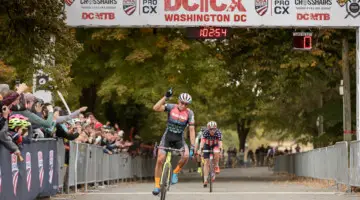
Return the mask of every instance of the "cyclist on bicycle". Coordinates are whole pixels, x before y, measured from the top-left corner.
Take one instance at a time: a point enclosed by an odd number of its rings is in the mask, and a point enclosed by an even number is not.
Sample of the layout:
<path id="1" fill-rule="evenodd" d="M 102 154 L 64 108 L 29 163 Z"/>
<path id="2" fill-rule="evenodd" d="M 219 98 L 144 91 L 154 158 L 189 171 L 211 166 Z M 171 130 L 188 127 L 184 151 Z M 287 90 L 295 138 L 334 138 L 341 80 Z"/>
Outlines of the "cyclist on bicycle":
<path id="1" fill-rule="evenodd" d="M 173 93 L 172 89 L 169 89 L 166 93 L 164 97 L 159 100 L 153 107 L 154 110 L 160 112 L 166 111 L 168 114 L 167 127 L 161 139 L 159 146 L 175 148 L 179 149 L 184 148 L 185 152 L 181 154 L 181 158 L 177 166 L 174 170 L 171 182 L 175 185 L 178 181 L 178 174 L 181 170 L 183 166 L 187 163 L 189 156 L 192 157 L 194 152 L 195 134 L 195 130 L 194 123 L 195 123 L 193 111 L 188 108 L 188 106 L 192 101 L 192 97 L 187 93 L 183 93 L 179 95 L 178 100 L 178 104 L 165 104 L 165 101 L 171 97 Z M 160 179 L 162 172 L 162 166 L 165 159 L 166 153 L 163 149 L 158 149 L 158 154 L 155 170 L 155 187 L 153 191 L 153 195 L 158 195 L 160 192 Z M 191 145 L 190 152 L 184 138 L 184 131 L 187 126 L 189 126 L 190 137 Z"/>
<path id="2" fill-rule="evenodd" d="M 220 153 L 222 148 L 222 135 L 221 131 L 217 128 L 217 124 L 215 121 L 211 121 L 207 123 L 207 128 L 204 132 L 201 141 L 200 145 L 200 149 L 206 150 L 210 150 L 212 148 L 214 153 L 215 165 L 214 170 L 216 174 L 220 173 L 219 162 Z M 209 166 L 209 159 L 210 153 L 204 151 L 203 156 L 203 157 L 205 161 L 204 165 L 204 187 L 206 187 L 208 182 Z"/>
<path id="3" fill-rule="evenodd" d="M 200 149 L 200 143 L 203 133 L 204 132 L 206 128 L 205 127 L 201 127 L 201 129 L 198 133 L 195 140 L 195 145 L 194 152 L 198 152 Z M 199 154 L 196 155 L 196 159 L 198 166 L 198 170 L 197 170 L 199 174 L 202 172 L 201 169 L 201 155 Z"/>

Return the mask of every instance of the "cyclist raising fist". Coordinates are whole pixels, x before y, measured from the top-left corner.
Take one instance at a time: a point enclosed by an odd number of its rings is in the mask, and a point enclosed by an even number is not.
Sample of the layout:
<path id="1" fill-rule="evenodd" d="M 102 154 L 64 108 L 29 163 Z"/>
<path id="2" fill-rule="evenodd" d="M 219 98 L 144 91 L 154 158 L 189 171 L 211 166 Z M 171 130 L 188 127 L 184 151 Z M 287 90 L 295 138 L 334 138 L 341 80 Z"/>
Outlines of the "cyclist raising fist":
<path id="1" fill-rule="evenodd" d="M 195 134 L 195 130 L 194 123 L 195 123 L 193 111 L 188 108 L 188 106 L 192 101 L 192 97 L 187 93 L 183 93 L 179 95 L 178 100 L 178 104 L 166 104 L 165 102 L 172 96 L 173 92 L 171 88 L 166 92 L 164 97 L 159 100 L 153 107 L 154 111 L 162 112 L 166 111 L 168 114 L 167 127 L 163 135 L 159 146 L 180 149 L 183 147 L 185 148 L 185 152 L 181 154 L 181 158 L 177 166 L 174 170 L 171 182 L 175 185 L 178 181 L 178 174 L 181 170 L 183 166 L 187 163 L 189 156 L 189 150 L 185 142 L 184 137 L 184 131 L 187 126 L 189 126 L 190 138 L 191 144 L 190 153 L 190 157 L 192 157 L 194 152 Z M 158 195 L 160 192 L 160 177 L 162 173 L 162 165 L 164 162 L 166 153 L 164 150 L 158 149 L 158 154 L 155 170 L 155 187 L 153 191 L 153 195 Z"/>

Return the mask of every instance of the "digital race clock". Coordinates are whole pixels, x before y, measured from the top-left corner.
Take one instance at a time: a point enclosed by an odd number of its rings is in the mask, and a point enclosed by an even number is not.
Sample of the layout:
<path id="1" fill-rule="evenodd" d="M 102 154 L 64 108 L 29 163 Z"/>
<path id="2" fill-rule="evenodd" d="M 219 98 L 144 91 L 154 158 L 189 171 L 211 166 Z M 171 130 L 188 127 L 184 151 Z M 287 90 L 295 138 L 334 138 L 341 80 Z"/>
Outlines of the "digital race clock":
<path id="1" fill-rule="evenodd" d="M 293 49 L 298 50 L 311 50 L 312 48 L 312 33 L 310 32 L 293 32 Z"/>
<path id="2" fill-rule="evenodd" d="M 189 27 L 186 29 L 186 33 L 188 38 L 197 39 L 224 39 L 229 37 L 231 33 L 231 29 L 226 27 Z"/>

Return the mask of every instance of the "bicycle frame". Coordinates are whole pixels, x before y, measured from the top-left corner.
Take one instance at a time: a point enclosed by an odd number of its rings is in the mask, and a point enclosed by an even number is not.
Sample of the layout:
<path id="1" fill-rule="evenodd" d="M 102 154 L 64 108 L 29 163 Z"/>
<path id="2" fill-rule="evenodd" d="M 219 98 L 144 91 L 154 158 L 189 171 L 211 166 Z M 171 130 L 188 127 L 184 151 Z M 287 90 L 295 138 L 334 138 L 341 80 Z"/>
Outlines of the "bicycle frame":
<path id="1" fill-rule="evenodd" d="M 169 191 L 170 187 L 170 180 L 172 172 L 171 157 L 172 159 L 172 151 L 184 152 L 185 151 L 182 147 L 182 149 L 177 149 L 169 148 L 165 147 L 155 146 L 154 150 L 157 149 L 162 149 L 166 151 L 166 159 L 163 165 L 162 169 L 162 173 L 160 178 L 161 190 L 161 200 L 165 199 L 166 191 Z M 163 177 L 165 176 L 165 173 L 167 173 L 167 177 Z M 169 171 L 165 170 L 167 167 Z M 167 181 L 165 182 L 164 183 L 164 178 Z"/>
<path id="2" fill-rule="evenodd" d="M 162 179 L 164 178 L 164 173 L 166 165 L 168 165 L 170 170 L 172 170 L 171 160 L 172 156 L 172 152 L 171 151 L 167 151 L 166 154 L 166 159 L 163 165 L 162 169 L 162 173 L 160 183 L 162 183 Z M 171 173 L 168 173 L 168 177 L 166 177 L 168 181 L 170 179 Z M 170 185 L 170 183 L 168 186 L 168 190 Z"/>

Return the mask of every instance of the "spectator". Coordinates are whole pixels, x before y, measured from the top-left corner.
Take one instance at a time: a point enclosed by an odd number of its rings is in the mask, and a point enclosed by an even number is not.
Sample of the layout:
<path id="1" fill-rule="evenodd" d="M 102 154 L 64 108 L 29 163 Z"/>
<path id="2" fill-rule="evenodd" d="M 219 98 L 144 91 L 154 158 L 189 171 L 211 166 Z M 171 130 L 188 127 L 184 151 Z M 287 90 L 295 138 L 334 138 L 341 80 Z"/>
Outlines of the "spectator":
<path id="1" fill-rule="evenodd" d="M 0 112 L 0 143 L 6 147 L 11 153 L 15 153 L 18 156 L 22 155 L 21 154 L 18 146 L 14 143 L 13 142 L 11 137 L 9 136 L 8 131 L 8 119 L 10 112 L 9 108 L 7 106 L 3 105 L 2 104 L 2 108 Z"/>
<path id="2" fill-rule="evenodd" d="M 255 163 L 255 161 L 254 152 L 250 149 L 248 152 L 247 156 L 248 160 L 250 160 L 252 165 L 256 164 Z"/>

